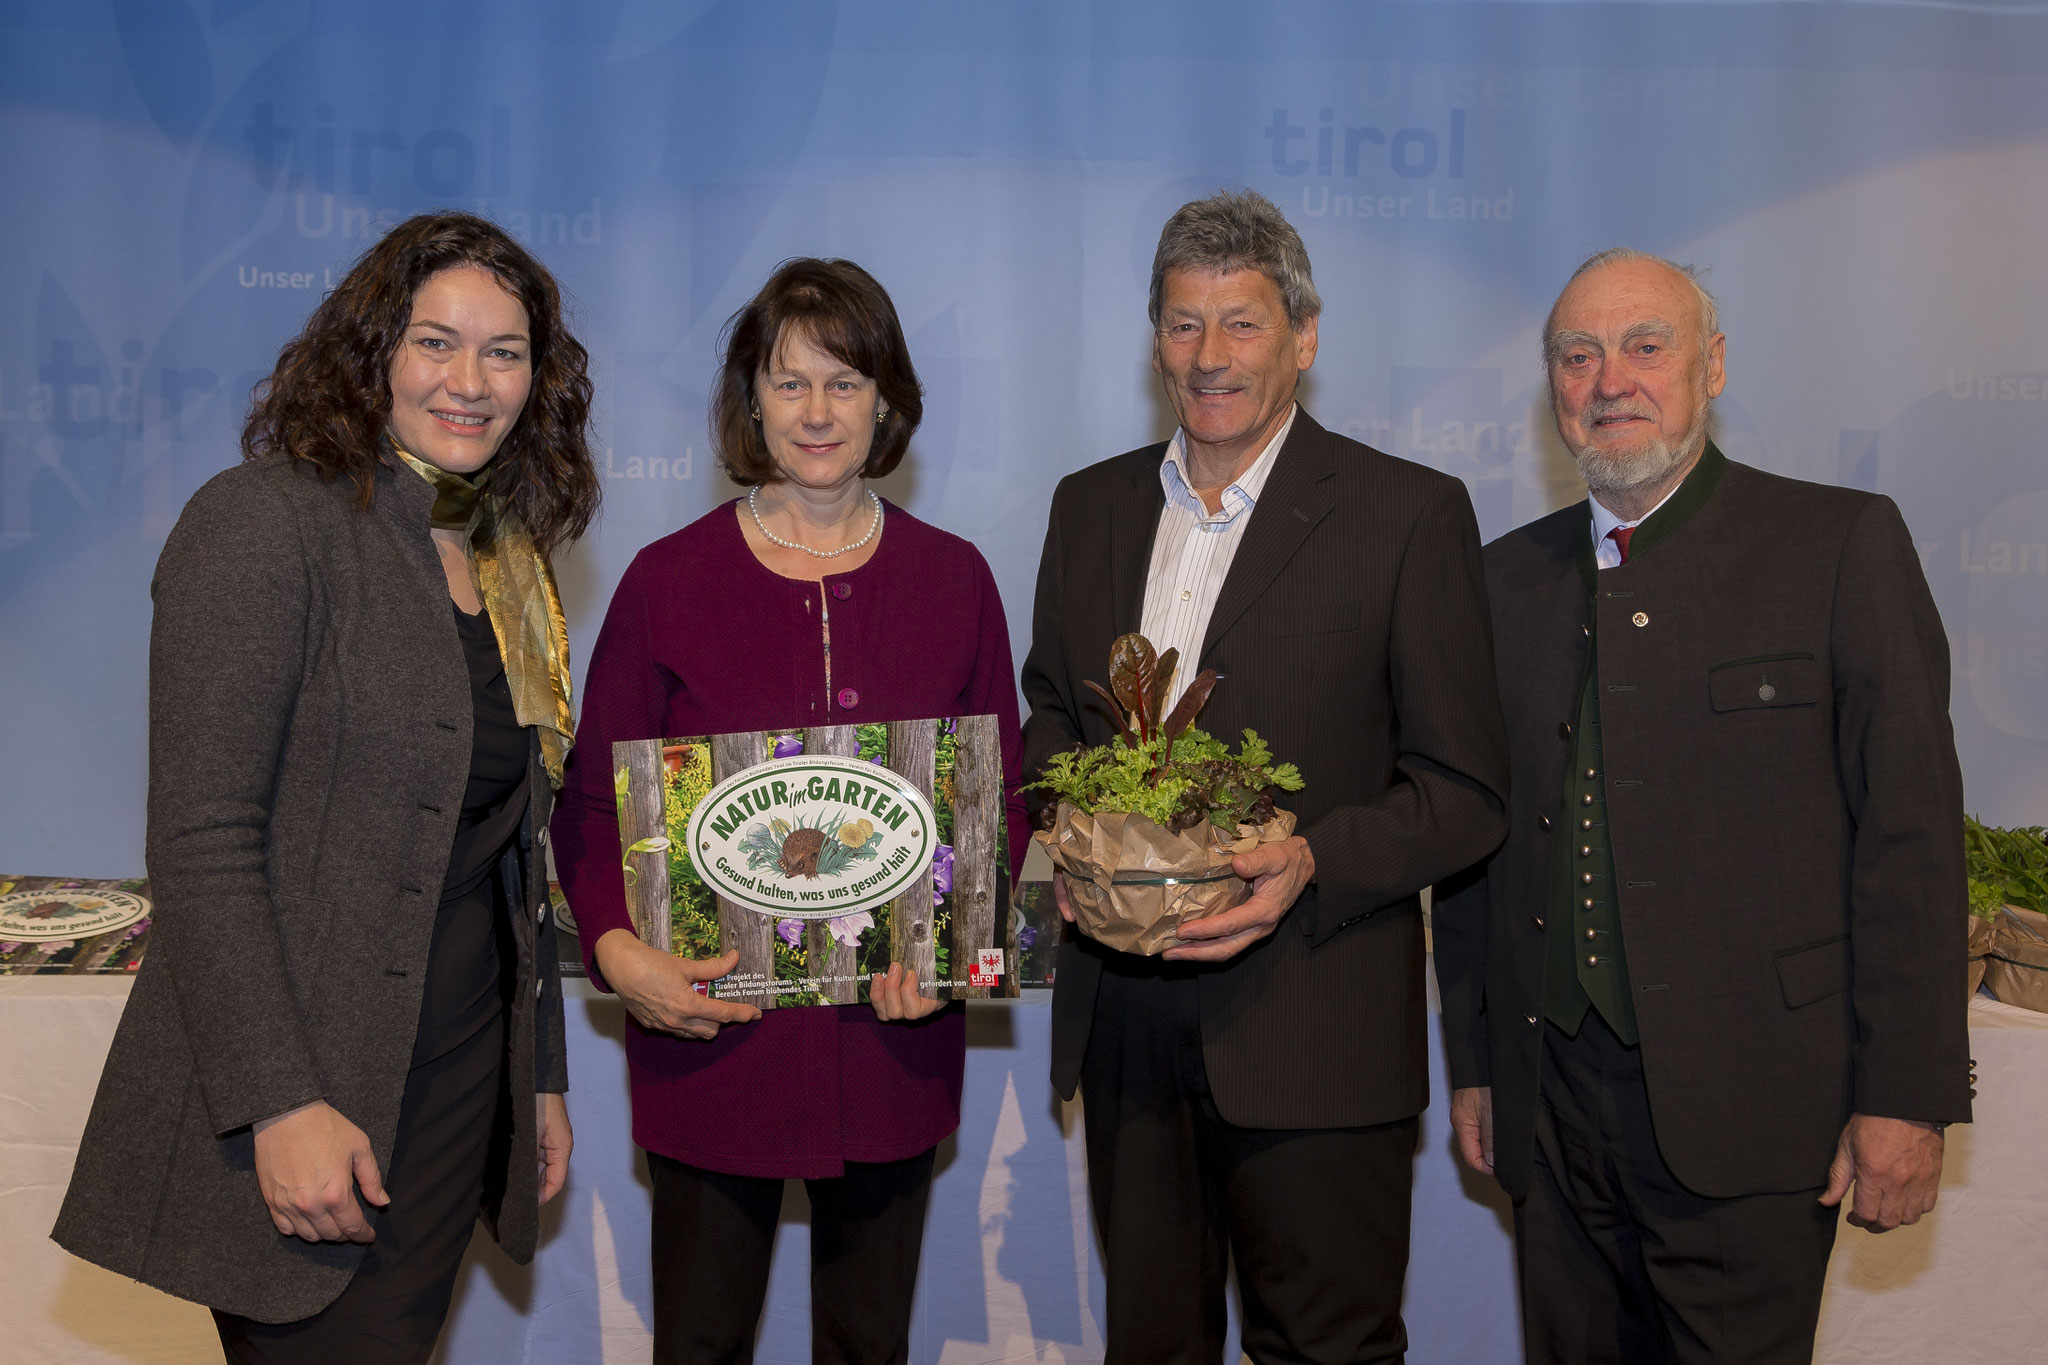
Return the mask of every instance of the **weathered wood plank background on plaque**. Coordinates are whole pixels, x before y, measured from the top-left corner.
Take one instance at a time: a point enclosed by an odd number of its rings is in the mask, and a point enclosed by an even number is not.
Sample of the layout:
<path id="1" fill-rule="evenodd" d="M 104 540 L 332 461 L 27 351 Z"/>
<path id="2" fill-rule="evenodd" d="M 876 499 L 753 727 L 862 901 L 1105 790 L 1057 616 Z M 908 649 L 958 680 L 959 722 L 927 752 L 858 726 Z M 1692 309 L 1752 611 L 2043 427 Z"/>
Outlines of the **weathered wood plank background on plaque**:
<path id="1" fill-rule="evenodd" d="M 998 730 L 994 716 L 960 717 L 956 723 L 956 744 L 952 780 L 953 846 L 952 919 L 949 936 L 951 979 L 965 983 L 980 947 L 1002 947 L 1009 965 L 998 988 L 960 986 L 954 992 L 956 999 L 1016 996 L 1017 978 L 1005 924 L 997 933 L 997 912 L 1003 901 L 999 885 L 1007 878 L 1007 867 L 999 865 L 998 829 L 1003 810 L 1003 779 Z"/>
<path id="2" fill-rule="evenodd" d="M 721 993 L 721 998 L 737 999 L 765 1010 L 775 1007 L 774 995 L 766 988 L 774 982 L 774 919 L 768 915 L 752 912 L 720 896 L 717 901 L 722 947 L 727 951 L 738 950 L 739 958 L 732 975 L 743 981 L 759 981 L 761 990 Z M 734 775 L 761 764 L 767 757 L 765 737 L 757 732 L 711 736 L 713 785 L 721 783 Z"/>
<path id="3" fill-rule="evenodd" d="M 907 971 L 916 972 L 922 994 L 933 995 L 936 978 L 936 945 L 934 931 L 933 878 L 929 865 L 890 904 L 891 962 L 901 962 Z M 932 719 L 892 722 L 887 725 L 887 767 L 917 788 L 930 801 L 934 800 L 936 745 L 939 721 Z"/>
<path id="4" fill-rule="evenodd" d="M 825 921 L 811 921 L 806 924 L 804 935 L 807 971 L 828 980 L 821 993 L 834 1004 L 856 1003 L 859 999 L 858 965 L 856 945 L 839 943 L 832 935 Z M 814 728 L 804 732 L 804 754 L 809 755 L 830 755 L 848 758 L 858 758 L 858 742 L 855 727 L 848 725 Z"/>
<path id="5" fill-rule="evenodd" d="M 626 851 L 643 839 L 669 836 L 665 821 L 665 783 L 660 739 L 651 739 L 614 745 L 615 763 L 623 750 L 623 763 L 627 771 L 627 792 L 621 816 L 621 848 L 623 865 L 634 873 L 626 887 L 627 908 L 640 939 L 666 952 L 671 948 L 671 919 L 668 853 L 665 849 L 635 853 Z"/>

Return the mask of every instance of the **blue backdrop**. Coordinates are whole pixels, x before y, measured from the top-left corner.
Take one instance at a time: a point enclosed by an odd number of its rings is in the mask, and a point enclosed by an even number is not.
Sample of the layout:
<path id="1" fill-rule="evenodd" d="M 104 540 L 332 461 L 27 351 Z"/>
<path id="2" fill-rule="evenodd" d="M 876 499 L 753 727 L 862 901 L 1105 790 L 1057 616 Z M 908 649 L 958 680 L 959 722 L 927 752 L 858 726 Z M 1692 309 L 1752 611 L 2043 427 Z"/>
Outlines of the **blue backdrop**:
<path id="1" fill-rule="evenodd" d="M 1730 343 L 1720 439 L 1731 455 L 1777 472 L 1890 493 L 1911 524 L 1954 646 L 1954 715 L 1972 809 L 2001 822 L 2048 822 L 2048 268 L 2048 4 L 1397 4 L 1116 0 L 1005 4 L 807 0 L 443 0 L 0 0 L 0 775 L 0 872 L 117 877 L 142 872 L 148 581 L 166 533 L 193 488 L 231 461 L 248 394 L 327 286 L 386 224 L 444 204 L 488 213 L 534 246 L 566 285 L 595 363 L 606 510 L 598 530 L 559 563 L 579 661 L 636 548 L 732 496 L 706 454 L 704 399 L 720 324 L 787 255 L 844 254 L 865 264 L 893 291 L 929 392 L 926 423 L 889 495 L 981 546 L 1003 589 L 1020 658 L 1046 503 L 1061 474 L 1171 430 L 1148 367 L 1147 268 L 1160 224 L 1186 198 L 1245 184 L 1270 195 L 1303 231 L 1327 308 L 1306 404 L 1323 423 L 1465 479 L 1489 537 L 1582 495 L 1543 411 L 1536 334 L 1554 293 L 1578 259 L 1621 242 L 1710 266 Z M 1004 1242 L 996 1271 L 1027 1285 L 1028 1341 L 1079 1343 L 1086 1334 L 1071 1282 L 1087 1245 L 1076 1184 L 1049 1280 L 1033 1243 Z M 998 1107 L 1023 1105 L 1035 1179 L 1079 1180 L 1030 1072 L 976 1074 L 961 1179 L 981 1180 Z M 1506 1285 L 1505 1242 L 1418 1223 L 1417 1264 Z M 1460 1329 L 1511 1342 L 1512 1296 L 1431 1318 L 1435 1359 L 1487 1357 L 1450 1344 Z M 969 1205 L 934 1221 L 934 1254 L 967 1267 L 998 1224 Z M 954 1342 L 994 1339 L 971 1287 L 934 1332 Z M 1450 1184 L 1437 1132 L 1420 1179 Z"/>
<path id="2" fill-rule="evenodd" d="M 822 252 L 861 260 L 894 292 L 929 392 L 927 422 L 889 493 L 981 546 L 1003 587 L 1020 656 L 1044 508 L 1059 475 L 1171 429 L 1147 368 L 1146 269 L 1159 226 L 1175 205 L 1226 184 L 1272 196 L 1304 232 L 1328 307 L 1306 403 L 1323 423 L 1464 477 L 1489 537 L 1581 494 L 1541 411 L 1536 329 L 1564 274 L 1591 249 L 1624 242 L 1711 266 L 1731 343 L 1721 436 L 1731 455 L 1783 473 L 1883 490 L 1899 500 L 1921 548 L 1956 651 L 1955 717 L 1972 807 L 2000 820 L 2048 820 L 2048 467 L 2048 336 L 2042 226 L 2048 222 L 2048 5 L 2015 3 L 1750 5 L 1063 3 L 1015 5 L 794 0 L 618 0 L 577 5 L 156 0 L 8 4 L 0 14 L 0 505 L 1 869 L 120 876 L 141 871 L 147 579 L 165 533 L 191 489 L 230 461 L 248 393 L 326 286 L 386 223 L 436 205 L 479 209 L 529 241 L 565 282 L 595 360 L 607 508 L 599 530 L 560 565 L 580 658 L 630 554 L 730 495 L 706 453 L 704 398 L 719 326 L 781 257 Z"/>

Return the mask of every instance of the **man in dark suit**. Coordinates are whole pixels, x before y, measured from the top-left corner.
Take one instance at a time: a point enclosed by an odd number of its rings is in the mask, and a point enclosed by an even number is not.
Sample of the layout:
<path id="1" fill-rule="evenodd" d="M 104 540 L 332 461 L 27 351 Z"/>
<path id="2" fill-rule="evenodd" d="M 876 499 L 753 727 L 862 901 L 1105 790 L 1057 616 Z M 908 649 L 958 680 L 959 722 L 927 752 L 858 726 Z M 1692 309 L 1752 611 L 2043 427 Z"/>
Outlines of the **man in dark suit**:
<path id="1" fill-rule="evenodd" d="M 1948 644 L 1903 520 L 1886 497 L 1781 478 L 1727 460 L 1707 437 L 1709 403 L 1722 391 L 1724 346 L 1712 300 L 1686 269 L 1623 248 L 1592 257 L 1553 306 L 1544 340 L 1553 414 L 1592 494 L 1489 545 L 1486 569 L 1513 768 L 1510 835 L 1495 857 L 1439 894 L 1433 918 L 1460 1149 L 1514 1197 L 1527 1355 L 1539 1363 L 1809 1360 L 1839 1204 L 1853 1184 L 1850 1221 L 1879 1230 L 1914 1221 L 1934 1205 L 1946 1123 L 1969 1118 L 1960 778 L 1948 715 Z"/>
<path id="2" fill-rule="evenodd" d="M 1224 1268 L 1234 1254 L 1244 1306 L 1243 1347 L 1256 1361 L 1399 1361 L 1406 1346 L 1400 1313 L 1418 1113 L 1426 1106 L 1421 888 L 1492 850 L 1504 830 L 1505 766 L 1473 512 L 1460 482 L 1325 431 L 1294 403 L 1297 382 L 1316 356 L 1318 302 L 1300 238 L 1268 201 L 1248 192 L 1189 203 L 1168 222 L 1155 257 L 1150 302 L 1157 370 L 1180 425 L 1174 438 L 1083 469 L 1061 481 L 1052 505 L 1024 674 L 1026 772 L 1077 743 L 1106 743 L 1114 732 L 1081 683 L 1105 678 L 1112 640 L 1134 629 L 1185 659 L 1181 682 L 1207 666 L 1225 674 L 1200 722 L 1220 738 L 1254 727 L 1307 781 L 1281 802 L 1299 815 L 1297 836 L 1236 860 L 1253 893 L 1239 908 L 1191 925 L 1160 958 L 1118 954 L 1069 931 L 1059 957 L 1054 1002 L 1054 1082 L 1063 1097 L 1083 1093 L 1091 1194 L 1107 1272 L 1109 1362 L 1216 1362 L 1224 1339 Z"/>

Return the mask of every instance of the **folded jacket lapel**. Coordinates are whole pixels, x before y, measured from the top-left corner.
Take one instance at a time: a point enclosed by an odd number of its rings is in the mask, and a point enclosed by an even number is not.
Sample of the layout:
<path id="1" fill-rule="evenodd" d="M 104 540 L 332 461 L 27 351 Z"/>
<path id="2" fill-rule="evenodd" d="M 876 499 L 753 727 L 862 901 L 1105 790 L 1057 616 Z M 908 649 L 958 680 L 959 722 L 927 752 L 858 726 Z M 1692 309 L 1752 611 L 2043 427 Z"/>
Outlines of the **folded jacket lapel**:
<path id="1" fill-rule="evenodd" d="M 1204 660 L 1217 641 L 1245 614 L 1292 558 L 1314 528 L 1333 509 L 1327 481 L 1335 474 L 1335 463 L 1328 434 L 1302 410 L 1278 455 L 1224 580 L 1200 650 Z"/>
<path id="2" fill-rule="evenodd" d="M 1164 458 L 1165 445 L 1156 449 L 1156 460 L 1139 463 L 1126 495 L 1109 508 L 1110 534 L 1109 559 L 1114 633 L 1119 635 L 1140 630 L 1153 541 L 1164 504 L 1158 461 Z"/>

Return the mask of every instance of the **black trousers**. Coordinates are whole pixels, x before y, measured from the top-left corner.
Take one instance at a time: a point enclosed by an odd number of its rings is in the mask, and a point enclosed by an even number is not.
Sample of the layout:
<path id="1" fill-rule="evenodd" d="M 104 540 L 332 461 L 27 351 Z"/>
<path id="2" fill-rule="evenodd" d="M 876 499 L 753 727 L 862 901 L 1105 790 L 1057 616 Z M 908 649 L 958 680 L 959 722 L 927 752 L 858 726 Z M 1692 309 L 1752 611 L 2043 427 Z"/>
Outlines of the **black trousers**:
<path id="1" fill-rule="evenodd" d="M 655 1365 L 744 1365 L 752 1361 L 785 1181 L 711 1172 L 650 1152 Z M 841 1177 L 805 1181 L 811 1205 L 811 1294 L 814 1362 L 818 1365 L 900 1365 L 907 1361 L 911 1314 L 936 1148 L 899 1162 L 847 1164 Z"/>
<path id="2" fill-rule="evenodd" d="M 475 1226 L 494 1135 L 509 1119 L 500 1090 L 505 1045 L 502 1013 L 462 1044 L 408 1072 L 391 1160 L 383 1176 L 390 1203 L 382 1210 L 362 1204 L 376 1238 L 342 1294 L 322 1312 L 289 1324 L 264 1324 L 215 1310 L 214 1317 L 229 1365 L 423 1365 L 431 1355 L 447 1314 L 455 1281 Z"/>
<path id="3" fill-rule="evenodd" d="M 1546 1024 L 1531 1192 L 1515 1213 L 1527 1360 L 1534 1365 L 1656 1365 L 1661 1362 L 1785 1365 L 1811 1360 L 1826 1269 L 1837 1227 L 1837 1210 L 1818 1205 L 1819 1189 L 1712 1200 L 1687 1190 L 1667 1168 L 1656 1145 L 1639 1050 L 1622 1044 L 1597 1013 L 1589 1014 L 1575 1039 Z"/>
<path id="4" fill-rule="evenodd" d="M 1401 1361 L 1407 1345 L 1400 1310 L 1409 1246 L 1411 1185 L 1419 1122 L 1413 1118 L 1368 1128 L 1297 1131 L 1241 1128 L 1221 1119 L 1205 1079 L 1194 977 L 1162 963 L 1102 975 L 1081 1076 L 1090 1189 L 1107 1281 L 1107 1365 L 1215 1365 L 1221 1358 L 1226 1326 L 1225 1273 L 1234 1256 L 1243 1308 L 1242 1346 L 1260 1364 Z"/>

